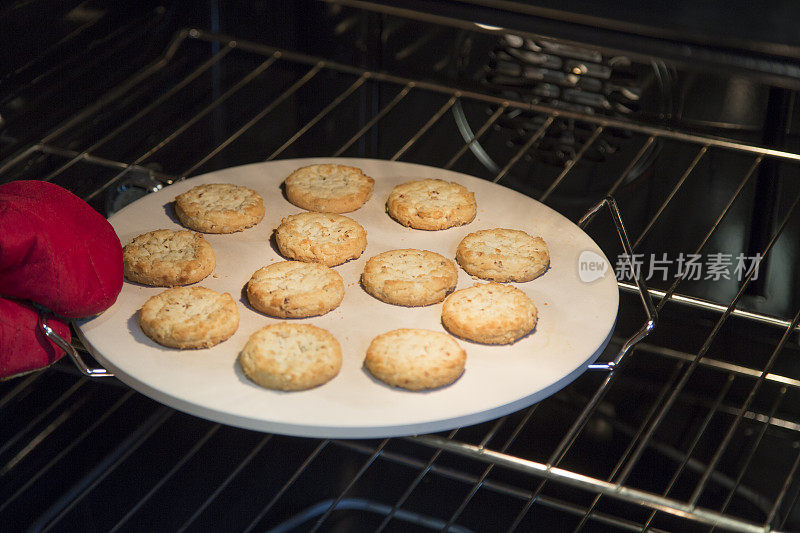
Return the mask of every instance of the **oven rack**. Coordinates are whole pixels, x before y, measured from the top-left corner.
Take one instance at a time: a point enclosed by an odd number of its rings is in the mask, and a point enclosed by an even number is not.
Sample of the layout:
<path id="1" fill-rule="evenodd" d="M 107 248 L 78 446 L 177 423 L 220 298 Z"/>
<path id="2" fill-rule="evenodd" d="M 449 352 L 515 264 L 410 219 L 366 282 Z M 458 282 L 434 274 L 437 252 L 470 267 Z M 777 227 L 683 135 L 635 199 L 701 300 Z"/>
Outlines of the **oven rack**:
<path id="1" fill-rule="evenodd" d="M 580 517 L 576 530 L 593 522 L 634 530 L 648 529 L 655 518 L 669 515 L 697 523 L 738 531 L 773 531 L 784 527 L 800 491 L 795 478 L 799 462 L 796 421 L 774 417 L 783 398 L 800 384 L 796 377 L 772 372 L 773 363 L 789 342 L 800 321 L 800 313 L 790 320 L 741 310 L 736 307 L 749 281 L 749 277 L 731 302 L 721 304 L 677 292 L 680 278 L 666 291 L 649 290 L 660 312 L 668 302 L 713 312 L 716 322 L 697 353 L 687 353 L 657 346 L 640 345 L 633 350 L 677 362 L 672 380 L 668 381 L 641 426 L 632 430 L 632 442 L 606 480 L 559 467 L 591 419 L 604 416 L 599 407 L 634 355 L 617 354 L 613 371 L 604 375 L 546 460 L 536 461 L 507 453 L 541 405 L 494 421 L 474 444 L 457 439 L 459 429 L 444 436 L 415 436 L 403 440 L 436 450 L 424 460 L 410 453 L 390 451 L 394 438 L 375 443 L 321 441 L 251 523 L 256 526 L 327 446 L 335 445 L 366 455 L 366 459 L 317 517 L 315 531 L 338 509 L 362 504 L 348 497 L 348 492 L 374 464 L 390 460 L 411 466 L 419 472 L 400 499 L 383 510 L 386 517 L 379 529 L 403 514 L 402 506 L 428 474 L 457 478 L 470 489 L 456 510 L 446 520 L 431 522 L 437 527 L 456 527 L 459 517 L 483 488 L 520 500 L 519 513 L 505 528 L 513 530 L 526 521 L 536 504 L 557 508 Z M 356 79 L 265 159 L 276 159 L 353 94 L 373 82 L 397 87 L 396 95 L 330 156 L 344 154 L 404 100 L 423 92 L 443 94 L 447 99 L 389 159 L 398 161 L 460 101 L 479 101 L 495 108 L 471 139 L 440 166 L 451 168 L 487 132 L 504 111 L 514 108 L 541 114 L 546 120 L 492 180 L 499 183 L 536 144 L 557 116 L 592 123 L 594 133 L 538 199 L 544 202 L 570 176 L 570 172 L 604 129 L 615 128 L 646 136 L 641 148 L 605 195 L 612 196 L 652 143 L 662 138 L 696 147 L 696 154 L 664 202 L 633 241 L 634 250 L 645 238 L 704 156 L 713 148 L 752 156 L 738 187 L 696 248 L 700 253 L 760 165 L 767 157 L 795 163 L 800 155 L 739 142 L 544 107 L 356 67 L 189 28 L 178 33 L 162 57 L 33 144 L 0 164 L 1 175 L 42 153 L 65 159 L 43 179 L 54 181 L 72 166 L 85 163 L 113 169 L 116 173 L 83 197 L 89 202 L 136 173 L 148 175 L 154 189 L 196 173 L 316 76 L 330 70 Z M 97 154 L 97 150 L 186 88 L 193 80 L 213 67 L 235 49 L 265 57 L 262 63 L 201 110 L 196 116 L 131 161 L 117 161 Z M 181 137 L 196 122 L 235 96 L 237 92 L 280 61 L 308 67 L 281 95 L 267 103 L 221 143 L 178 173 L 155 171 L 145 165 L 152 156 Z M 625 484 L 641 456 L 658 443 L 654 436 L 690 378 L 700 368 L 726 376 L 725 387 L 714 393 L 715 400 L 687 450 L 679 451 L 679 465 L 666 489 L 660 495 Z M 211 43 L 214 55 L 91 146 L 78 150 L 58 146 L 59 138 L 136 90 L 139 84 L 171 64 L 189 40 Z M 764 518 L 759 522 L 739 517 L 727 504 L 737 495 L 751 491 L 741 483 L 766 433 L 776 427 L 794 432 L 786 449 L 794 454 L 782 484 L 765 499 Z M 758 367 L 736 365 L 706 356 L 714 340 L 731 316 L 780 328 L 782 333 L 765 365 Z M 716 470 L 734 436 L 744 423 L 757 429 L 758 438 L 750 449 L 740 454 L 747 458 L 737 479 L 729 479 L 729 496 L 720 510 L 698 506 L 709 483 L 723 477 Z M 112 470 L 173 415 L 171 410 L 160 407 L 120 446 L 118 459 L 104 466 Z M 698 464 L 691 456 L 714 416 L 727 416 L 727 429 L 707 464 Z M 99 471 L 82 492 L 68 494 L 42 517 L 39 524 L 53 526 L 108 473 Z M 597 509 L 604 497 L 648 509 L 646 520 L 634 520 Z M 593 496 L 588 505 L 576 504 L 542 493 L 547 483 L 574 487 Z M 510 486 L 490 479 L 493 470 L 512 469 L 539 480 L 534 489 Z M 670 490 L 684 469 L 699 470 L 700 478 L 687 500 L 670 497 Z M 468 473 L 437 465 L 441 455 L 456 454 L 487 465 L 481 473 Z M 780 396 L 766 414 L 753 406 L 753 400 L 764 384 L 780 386 Z M 726 406 L 725 395 L 734 380 L 747 381 L 750 390 L 741 406 Z M 766 257 L 800 202 L 796 197 L 761 255 Z M 188 519 L 191 524 L 235 477 L 239 470 L 235 470 Z M 24 379 L 0 400 L 0 409 L 38 378 L 38 374 Z M 183 456 L 148 493 L 147 499 L 192 457 Z M 133 396 L 129 390 L 95 421 L 101 423 Z M 492 444 L 503 426 L 516 424 L 504 444 Z M 194 455 L 220 427 L 208 424 L 208 432 L 192 451 Z M 29 454 L 48 433 L 33 436 L 22 453 Z M 87 383 L 79 377 L 61 402 Z M 256 456 L 269 439 L 267 434 L 246 458 Z M 636 285 L 620 282 L 620 289 L 638 294 Z M 0 476 L 12 470 L 16 462 L 7 463 Z M 13 440 L 21 440 L 30 428 L 23 428 Z M 124 519 L 135 513 L 144 500 L 134 505 Z M 65 410 L 61 425 L 75 412 Z"/>

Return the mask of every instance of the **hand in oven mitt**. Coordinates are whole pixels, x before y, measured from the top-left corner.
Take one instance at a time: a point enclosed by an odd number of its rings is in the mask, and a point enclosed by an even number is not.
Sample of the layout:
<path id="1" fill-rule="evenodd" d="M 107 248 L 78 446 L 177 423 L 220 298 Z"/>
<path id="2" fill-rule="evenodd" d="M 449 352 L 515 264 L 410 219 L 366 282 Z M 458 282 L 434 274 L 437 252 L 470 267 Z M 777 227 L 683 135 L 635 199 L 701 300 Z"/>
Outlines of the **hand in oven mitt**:
<path id="1" fill-rule="evenodd" d="M 85 317 L 99 313 L 111 306 L 120 292 L 123 281 L 122 250 L 119 239 L 106 219 L 75 195 L 56 185 L 40 181 L 15 181 L 0 186 L 0 380 L 44 367 L 54 362 L 65 354 L 38 329 L 38 313 L 28 302 L 35 302 L 63 318 L 48 318 L 48 324 L 66 340 L 70 340 L 69 329 L 65 319 Z"/>

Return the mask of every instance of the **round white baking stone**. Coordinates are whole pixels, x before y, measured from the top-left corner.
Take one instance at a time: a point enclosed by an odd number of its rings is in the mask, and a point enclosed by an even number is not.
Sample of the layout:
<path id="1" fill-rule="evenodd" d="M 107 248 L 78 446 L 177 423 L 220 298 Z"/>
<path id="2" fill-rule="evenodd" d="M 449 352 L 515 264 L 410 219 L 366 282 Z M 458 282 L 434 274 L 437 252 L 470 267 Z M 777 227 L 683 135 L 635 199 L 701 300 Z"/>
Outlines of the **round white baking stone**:
<path id="1" fill-rule="evenodd" d="M 173 197 L 199 184 L 223 182 L 244 185 L 257 191 L 264 199 L 267 214 L 258 225 L 234 234 L 204 235 L 215 251 L 217 266 L 214 274 L 198 284 L 218 291 L 230 293 L 239 304 L 240 326 L 234 337 L 210 349 L 180 351 L 160 346 L 141 333 L 136 313 L 148 298 L 164 290 L 126 282 L 114 306 L 97 317 L 77 323 L 79 335 L 98 361 L 131 387 L 153 399 L 196 416 L 239 427 L 296 436 L 342 438 L 374 438 L 440 431 L 493 419 L 536 403 L 569 384 L 593 363 L 609 341 L 616 320 L 619 294 L 612 267 L 598 246 L 575 224 L 541 203 L 502 186 L 455 172 L 409 163 L 344 158 L 279 160 L 225 169 L 182 181 L 132 203 L 109 219 L 124 245 L 140 234 L 160 228 L 181 229 L 172 211 Z M 534 332 L 510 346 L 488 346 L 458 339 L 467 352 L 466 372 L 452 385 L 427 392 L 412 392 L 390 387 L 372 378 L 361 366 L 368 346 L 374 336 L 396 328 L 420 328 L 442 331 L 441 303 L 418 309 L 388 305 L 367 294 L 358 283 L 366 259 L 390 249 L 415 248 L 430 250 L 454 259 L 457 244 L 470 232 L 497 227 L 520 229 L 545 239 L 551 253 L 551 267 L 543 276 L 530 282 L 513 284 L 531 297 L 539 310 L 539 321 Z M 246 379 L 236 359 L 251 333 L 277 321 L 249 308 L 242 288 L 258 268 L 282 259 L 269 240 L 283 217 L 302 211 L 286 200 L 279 185 L 297 167 L 330 162 L 356 166 L 375 179 L 374 193 L 363 207 L 346 215 L 358 221 L 367 231 L 368 246 L 360 258 L 335 267 L 344 279 L 346 291 L 342 305 L 324 316 L 300 320 L 332 331 L 342 346 L 344 363 L 340 374 L 329 383 L 305 392 L 280 392 L 263 389 Z M 439 232 L 405 228 L 386 215 L 385 202 L 394 185 L 422 177 L 456 181 L 475 193 L 478 209 L 474 222 Z M 606 274 L 588 283 L 579 277 L 579 256 L 604 260 Z M 460 269 L 457 290 L 481 282 Z"/>

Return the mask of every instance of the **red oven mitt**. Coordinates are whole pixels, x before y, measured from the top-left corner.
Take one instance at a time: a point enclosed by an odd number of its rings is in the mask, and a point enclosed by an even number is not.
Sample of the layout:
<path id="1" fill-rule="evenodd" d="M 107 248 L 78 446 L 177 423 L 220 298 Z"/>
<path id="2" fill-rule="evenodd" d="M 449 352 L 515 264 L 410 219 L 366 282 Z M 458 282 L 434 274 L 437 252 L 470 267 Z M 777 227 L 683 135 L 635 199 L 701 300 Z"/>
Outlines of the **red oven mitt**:
<path id="1" fill-rule="evenodd" d="M 29 304 L 0 297 L 0 380 L 27 373 L 50 365 L 62 357 L 65 353 L 49 340 L 38 326 L 38 312 Z M 69 325 L 64 320 L 48 317 L 47 324 L 59 335 L 67 341 L 71 339 Z"/>
<path id="2" fill-rule="evenodd" d="M 20 300 L 34 302 L 65 318 L 78 318 L 97 314 L 113 304 L 122 287 L 123 275 L 121 244 L 112 227 L 103 217 L 75 195 L 56 185 L 39 181 L 15 181 L 0 186 L 0 300 L 0 379 L 46 366 L 64 354 L 39 332 L 36 311 Z M 47 323 L 68 340 L 69 331 L 64 320 L 49 318 Z"/>

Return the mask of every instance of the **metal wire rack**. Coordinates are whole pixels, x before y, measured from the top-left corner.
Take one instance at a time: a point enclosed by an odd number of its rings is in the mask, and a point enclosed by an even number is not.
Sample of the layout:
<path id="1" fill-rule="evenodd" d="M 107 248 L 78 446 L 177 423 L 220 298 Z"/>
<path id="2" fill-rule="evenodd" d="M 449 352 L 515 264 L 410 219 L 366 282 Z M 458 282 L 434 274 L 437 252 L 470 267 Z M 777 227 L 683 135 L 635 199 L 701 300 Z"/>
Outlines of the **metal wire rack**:
<path id="1" fill-rule="evenodd" d="M 245 531 L 256 529 L 319 531 L 344 514 L 360 529 L 528 530 L 547 518 L 574 530 L 611 527 L 623 530 L 696 530 L 771 531 L 800 525 L 794 510 L 800 491 L 796 475 L 800 459 L 798 414 L 789 407 L 800 386 L 800 373 L 782 360 L 797 352 L 791 341 L 800 320 L 800 312 L 790 319 L 738 308 L 753 277 L 752 271 L 729 302 L 718 302 L 677 292 L 683 280 L 678 276 L 666 290 L 643 289 L 655 301 L 658 314 L 696 309 L 697 322 L 710 325 L 697 349 L 670 342 L 670 331 L 628 351 L 622 331 L 611 341 L 604 372 L 591 373 L 551 399 L 496 421 L 439 435 L 368 441 L 319 441 L 258 434 L 197 420 L 155 404 L 123 387 L 97 383 L 78 374 L 45 372 L 3 385 L 0 412 L 13 429 L 0 445 L 0 477 L 8 479 L 0 508 L 0 519 L 14 525 L 25 514 L 38 517 L 27 527 L 44 531 L 62 527 L 74 517 L 107 517 L 111 530 L 152 525 L 163 495 L 192 482 L 199 489 L 170 501 L 172 526 L 180 531 L 220 522 Z M 357 95 L 385 91 L 381 106 L 370 102 L 353 132 L 324 132 L 336 145 L 330 156 L 354 153 L 404 160 L 441 128 L 452 106 L 479 103 L 492 109 L 473 136 L 451 154 L 440 154 L 439 167 L 454 168 L 505 112 L 515 108 L 543 115 L 542 125 L 490 180 L 502 183 L 558 117 L 592 123 L 593 135 L 537 197 L 545 203 L 569 178 L 588 148 L 606 129 L 623 129 L 639 136 L 642 144 L 598 201 L 615 195 L 649 146 L 661 139 L 694 149 L 689 164 L 631 242 L 635 252 L 674 203 L 700 163 L 714 150 L 746 157 L 740 181 L 692 251 L 699 254 L 728 216 L 760 165 L 769 158 L 796 165 L 800 155 L 750 144 L 539 106 L 357 67 L 191 28 L 176 35 L 163 56 L 31 145 L 0 163 L 0 175 L 14 175 L 38 164 L 47 170 L 42 179 L 69 184 L 77 168 L 108 169 L 87 187 L 76 190 L 96 206 L 107 192 L 134 178 L 153 190 L 216 165 L 243 162 L 240 153 L 225 157 L 241 139 L 256 132 L 315 79 L 337 86 L 261 158 L 269 160 L 315 148 L 302 144 Z M 130 130 L 185 96 L 233 53 L 259 58 L 240 77 L 214 88 L 209 99 L 186 120 L 126 158 L 114 158 L 111 146 L 123 140 Z M 189 148 L 196 128 L 280 68 L 281 85 L 240 115 L 237 126 L 183 169 L 153 169 L 154 155 Z M 435 102 L 426 122 L 410 125 L 402 142 L 390 149 L 380 144 L 375 132 L 403 104 L 419 97 Z M 766 353 L 752 361 L 734 360 L 713 349 L 735 321 L 736 327 L 757 328 Z M 143 94 L 139 106 L 86 147 L 66 147 L 70 133 L 91 123 L 99 114 Z M 205 43 L 212 52 L 162 91 L 144 91 L 162 71 L 171 70 L 191 43 Z M 68 488 L 43 489 L 53 472 L 71 468 L 88 446 L 94 454 Z M 610 431 L 617 435 L 608 443 L 607 460 L 593 466 L 579 459 L 593 453 L 585 442 Z M 137 480 L 134 500 L 116 501 L 101 489 L 130 476 Z M 766 258 L 794 215 L 800 195 L 792 200 L 760 256 Z M 37 417 L 24 422 L 15 419 L 12 406 L 39 401 L 45 406 Z M 287 475 L 264 481 L 249 474 L 277 460 L 285 463 Z M 687 403 L 703 415 L 680 425 L 681 438 L 669 438 L 677 420 L 686 415 Z M 317 488 L 312 481 L 333 464 L 341 465 L 333 482 Z M 146 458 L 163 441 L 175 446 L 155 466 Z M 390 494 L 381 501 L 371 495 L 374 484 L 393 478 Z M 219 475 L 197 482 L 207 461 L 223 462 Z M 649 364 L 658 369 L 657 388 L 639 381 Z M 47 397 L 36 400 L 28 393 L 36 384 L 55 384 Z M 454 498 L 451 507 L 423 501 L 446 491 Z M 654 454 L 662 458 L 657 472 L 642 472 L 642 465 Z M 757 483 L 765 467 L 779 476 L 780 483 Z M 297 509 L 298 494 L 310 491 L 316 504 Z M 620 282 L 620 288 L 636 297 L 646 296 L 637 284 Z M 191 429 L 177 436 L 167 421 L 181 419 Z M 211 450 L 234 441 L 224 459 L 210 457 Z M 33 513 L 25 499 L 48 502 Z M 639 404 L 635 416 L 621 413 L 629 403 Z M 107 438 L 107 426 L 116 427 L 120 438 Z M 248 502 L 230 499 L 248 490 Z M 82 419 L 80 431 L 69 428 Z"/>

